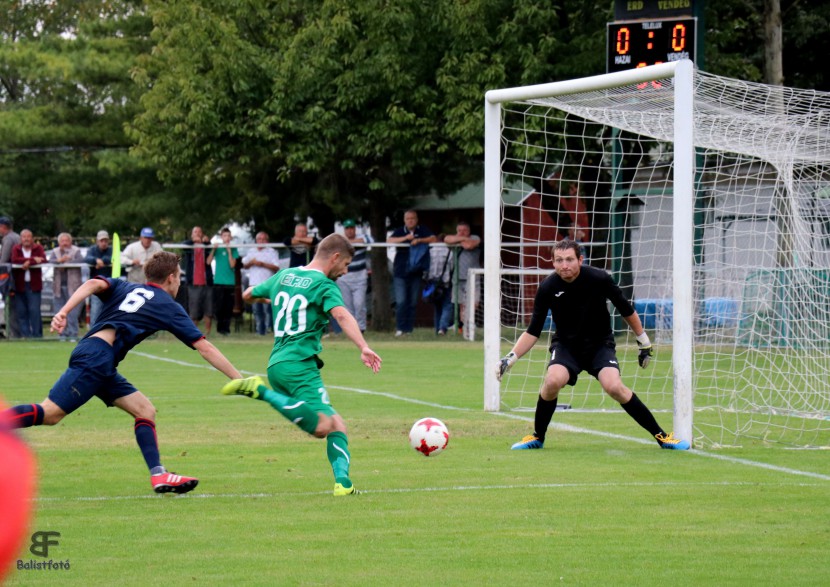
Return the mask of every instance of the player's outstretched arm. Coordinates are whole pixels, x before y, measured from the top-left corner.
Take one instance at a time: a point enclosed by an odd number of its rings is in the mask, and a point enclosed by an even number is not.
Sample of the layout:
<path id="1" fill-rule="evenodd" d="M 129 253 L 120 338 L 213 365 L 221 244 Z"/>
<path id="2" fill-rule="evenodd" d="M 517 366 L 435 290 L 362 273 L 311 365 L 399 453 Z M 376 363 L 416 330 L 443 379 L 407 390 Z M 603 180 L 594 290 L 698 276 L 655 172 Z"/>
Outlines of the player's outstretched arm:
<path id="1" fill-rule="evenodd" d="M 525 354 L 533 347 L 538 340 L 538 337 L 530 334 L 525 331 L 519 338 L 511 351 L 500 360 L 496 370 L 497 379 L 501 381 L 503 375 Z"/>
<path id="2" fill-rule="evenodd" d="M 50 332 L 55 332 L 62 333 L 66 326 L 67 316 L 72 310 L 83 302 L 88 296 L 101 292 L 110 286 L 104 280 L 92 278 L 86 281 L 77 289 L 58 312 L 53 316 L 50 327 Z"/>
<path id="3" fill-rule="evenodd" d="M 375 373 L 380 371 L 382 360 L 367 344 L 360 330 L 358 323 L 345 307 L 339 306 L 331 310 L 331 316 L 336 320 L 343 331 L 347 336 L 361 351 L 361 361 Z"/>
<path id="4" fill-rule="evenodd" d="M 224 374 L 230 379 L 243 379 L 242 375 L 216 347 L 206 339 L 201 339 L 192 344 L 204 359 L 215 368 Z"/>

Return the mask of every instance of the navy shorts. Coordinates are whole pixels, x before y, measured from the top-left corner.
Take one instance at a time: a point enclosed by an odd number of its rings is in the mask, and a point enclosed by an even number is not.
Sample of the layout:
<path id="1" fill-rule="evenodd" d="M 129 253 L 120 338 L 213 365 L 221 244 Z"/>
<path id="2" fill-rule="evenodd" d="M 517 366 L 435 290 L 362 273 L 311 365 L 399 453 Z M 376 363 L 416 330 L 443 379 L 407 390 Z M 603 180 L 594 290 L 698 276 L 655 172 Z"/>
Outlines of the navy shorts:
<path id="1" fill-rule="evenodd" d="M 580 352 L 575 352 L 560 344 L 554 343 L 551 348 L 551 359 L 547 367 L 556 364 L 566 367 L 570 375 L 568 384 L 573 386 L 577 381 L 580 372 L 585 371 L 596 378 L 602 369 L 608 367 L 619 369 L 614 343 L 590 349 Z"/>
<path id="2" fill-rule="evenodd" d="M 115 361 L 113 348 L 105 341 L 97 337 L 89 337 L 81 340 L 72 352 L 67 370 L 60 377 L 49 392 L 49 399 L 59 406 L 68 415 L 96 396 L 108 406 L 112 406 L 115 400 L 133 394 L 138 390 L 118 373 L 114 367 Z"/>

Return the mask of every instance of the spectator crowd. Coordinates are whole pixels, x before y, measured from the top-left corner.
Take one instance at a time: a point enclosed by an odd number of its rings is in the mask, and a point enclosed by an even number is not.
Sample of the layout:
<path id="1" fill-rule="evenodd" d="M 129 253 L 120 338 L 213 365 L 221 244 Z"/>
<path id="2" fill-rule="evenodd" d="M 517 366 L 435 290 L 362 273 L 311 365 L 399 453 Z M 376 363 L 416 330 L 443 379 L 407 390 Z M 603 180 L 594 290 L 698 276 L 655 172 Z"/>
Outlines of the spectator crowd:
<path id="1" fill-rule="evenodd" d="M 12 219 L 4 215 L 0 219 L 0 293 L 5 303 L 2 335 L 7 338 L 42 338 L 45 305 L 47 317 L 61 309 L 86 279 L 115 276 L 132 283 L 145 283 L 144 264 L 162 248 L 152 227 L 143 227 L 136 239 L 117 250 L 107 229 L 98 230 L 94 244 L 83 249 L 67 231 L 52 239 L 36 239 L 29 228 L 15 232 Z M 189 238 L 171 248 L 181 255 L 182 276 L 177 301 L 184 307 L 194 324 L 209 336 L 214 325 L 217 335 L 228 336 L 246 308 L 239 293 L 244 286 L 257 286 L 284 268 L 303 266 L 312 260 L 321 235 L 310 233 L 307 223 L 296 223 L 293 234 L 274 244 L 266 231 L 257 232 L 253 245 L 235 244 L 230 228 L 224 226 L 212 240 L 199 225 L 192 227 Z M 420 222 L 416 210 L 406 210 L 403 225 L 390 232 L 386 242 L 395 245 L 391 263 L 396 338 L 413 333 L 419 303 L 431 304 L 435 335 L 444 336 L 455 327 L 462 329 L 466 298 L 467 269 L 479 267 L 481 238 L 471 233 L 469 222 L 458 221 L 455 234 L 436 234 Z M 353 218 L 341 220 L 343 234 L 356 248 L 347 273 L 336 281 L 346 306 L 363 332 L 368 328 L 372 266 L 367 251 L 373 241 Z M 93 325 L 98 320 L 103 302 L 95 295 L 67 316 L 67 326 L 59 339 L 76 342 L 84 325 Z M 251 329 L 262 337 L 272 332 L 273 319 L 271 304 L 263 300 L 255 300 L 246 307 L 251 313 Z M 341 330 L 333 320 L 330 331 L 337 336 Z M 57 244 L 47 250 L 37 240 Z"/>

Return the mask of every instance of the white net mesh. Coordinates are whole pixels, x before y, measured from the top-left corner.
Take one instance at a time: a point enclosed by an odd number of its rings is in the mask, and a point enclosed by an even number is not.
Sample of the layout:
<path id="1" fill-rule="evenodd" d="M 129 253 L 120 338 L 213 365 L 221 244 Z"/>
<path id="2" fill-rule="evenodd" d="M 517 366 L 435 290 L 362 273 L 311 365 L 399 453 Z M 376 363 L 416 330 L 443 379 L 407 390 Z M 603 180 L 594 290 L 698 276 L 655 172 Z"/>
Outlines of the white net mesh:
<path id="1" fill-rule="evenodd" d="M 695 72 L 694 112 L 677 116 L 694 116 L 696 151 L 694 277 L 694 433 L 698 445 L 738 444 L 750 438 L 796 445 L 830 446 L 830 107 L 830 94 L 753 84 Z M 501 341 L 510 345 L 527 326 L 537 285 L 552 268 L 549 244 L 565 236 L 583 241 L 587 263 L 609 271 L 633 301 L 658 350 L 649 370 L 636 369 L 636 346 L 617 316 L 618 349 L 625 382 L 658 414 L 672 408 L 672 202 L 674 114 L 673 79 L 646 84 L 502 104 L 502 175 L 504 188 L 501 207 L 502 273 Z M 503 408 L 533 409 L 548 359 L 547 347 L 540 345 L 515 366 L 500 391 Z M 560 401 L 580 409 L 619 409 L 585 373 L 574 388 L 563 390 Z"/>

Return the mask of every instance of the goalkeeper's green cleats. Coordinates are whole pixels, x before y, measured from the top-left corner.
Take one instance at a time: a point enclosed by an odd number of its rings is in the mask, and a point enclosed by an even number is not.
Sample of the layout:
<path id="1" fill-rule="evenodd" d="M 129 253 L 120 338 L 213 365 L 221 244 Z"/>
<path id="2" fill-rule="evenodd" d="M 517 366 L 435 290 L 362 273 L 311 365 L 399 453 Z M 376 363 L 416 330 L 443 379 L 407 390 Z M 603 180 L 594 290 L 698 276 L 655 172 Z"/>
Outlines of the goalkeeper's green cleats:
<path id="1" fill-rule="evenodd" d="M 689 450 L 690 446 L 689 442 L 676 437 L 671 432 L 666 435 L 658 433 L 655 437 L 662 449 L 677 450 Z"/>
<path id="2" fill-rule="evenodd" d="M 353 485 L 347 488 L 340 483 L 335 483 L 333 493 L 334 496 L 342 496 L 355 495 L 359 493 Z"/>
<path id="3" fill-rule="evenodd" d="M 259 376 L 254 376 L 242 379 L 235 379 L 224 385 L 220 392 L 225 395 L 235 395 L 233 394 L 243 395 L 255 399 L 259 399 L 261 395 L 258 388 L 266 385 L 263 379 Z"/>

